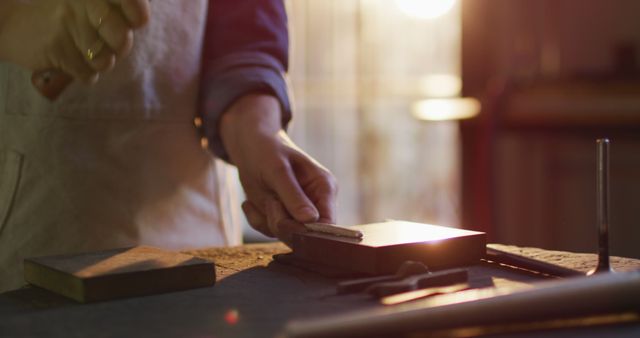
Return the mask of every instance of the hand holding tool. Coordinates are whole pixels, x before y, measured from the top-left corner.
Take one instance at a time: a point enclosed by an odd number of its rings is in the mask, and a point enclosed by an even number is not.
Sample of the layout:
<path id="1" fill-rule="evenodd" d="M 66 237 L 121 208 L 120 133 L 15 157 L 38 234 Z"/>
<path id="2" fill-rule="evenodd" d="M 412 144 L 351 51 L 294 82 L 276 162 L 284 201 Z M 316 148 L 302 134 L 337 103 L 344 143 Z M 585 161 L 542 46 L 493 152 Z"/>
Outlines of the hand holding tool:
<path id="1" fill-rule="evenodd" d="M 363 233 L 359 230 L 355 229 L 352 229 L 348 227 L 331 224 L 325 223 L 307 223 L 303 225 L 310 231 L 315 232 L 344 237 L 353 238 L 359 239 L 363 237 Z"/>
<path id="2" fill-rule="evenodd" d="M 33 46 L 26 55 L 45 55 L 46 59 L 27 60 L 21 64 L 29 69 L 37 69 L 32 73 L 31 81 L 36 90 L 51 101 L 56 99 L 74 79 L 80 79 L 88 83 L 96 83 L 100 73 L 110 70 L 118 59 L 129 53 L 133 43 L 132 30 L 143 26 L 148 22 L 149 9 L 147 0 L 130 1 L 112 0 L 102 1 L 72 1 L 73 5 L 50 2 L 45 2 L 37 6 L 29 4 L 29 11 L 21 11 L 32 13 L 32 17 L 26 17 L 42 24 L 33 29 L 23 29 L 18 31 L 21 35 L 32 36 L 37 35 L 41 41 L 40 45 Z M 59 8 L 63 15 L 48 16 L 49 20 L 35 20 L 43 13 L 54 10 Z"/>

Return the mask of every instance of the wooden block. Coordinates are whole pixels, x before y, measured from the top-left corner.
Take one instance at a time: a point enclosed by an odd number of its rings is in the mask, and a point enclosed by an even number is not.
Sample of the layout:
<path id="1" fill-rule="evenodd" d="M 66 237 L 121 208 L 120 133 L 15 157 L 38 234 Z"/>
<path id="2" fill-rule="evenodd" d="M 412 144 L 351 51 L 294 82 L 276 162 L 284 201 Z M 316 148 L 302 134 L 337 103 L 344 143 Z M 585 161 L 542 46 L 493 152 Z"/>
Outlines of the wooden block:
<path id="1" fill-rule="evenodd" d="M 24 275 L 27 282 L 70 298 L 82 303 L 107 300 L 126 297 L 148 295 L 213 285 L 215 281 L 215 264 L 210 261 L 179 253 L 145 246 L 87 253 L 31 258 L 24 260 Z"/>
<path id="2" fill-rule="evenodd" d="M 293 254 L 302 259 L 327 265 L 373 275 L 386 274 L 393 274 L 404 261 L 410 260 L 423 262 L 431 269 L 438 269 L 475 264 L 485 255 L 486 247 L 486 233 L 441 226 L 401 221 L 391 221 L 389 222 L 352 226 L 365 234 L 361 240 L 311 232 L 294 234 L 292 246 Z"/>

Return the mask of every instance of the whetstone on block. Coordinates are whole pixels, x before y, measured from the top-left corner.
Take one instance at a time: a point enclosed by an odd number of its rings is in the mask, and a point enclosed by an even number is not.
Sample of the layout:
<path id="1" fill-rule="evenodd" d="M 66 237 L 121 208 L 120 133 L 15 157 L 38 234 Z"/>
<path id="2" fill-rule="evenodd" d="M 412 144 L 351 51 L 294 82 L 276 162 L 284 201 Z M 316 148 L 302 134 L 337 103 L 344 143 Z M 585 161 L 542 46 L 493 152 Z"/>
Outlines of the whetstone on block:
<path id="1" fill-rule="evenodd" d="M 107 300 L 119 298 L 155 294 L 214 285 L 216 279 L 214 262 L 188 255 L 146 246 L 116 249 L 98 252 L 30 258 L 24 260 L 24 275 L 27 282 L 70 298 L 82 303 Z"/>
<path id="2" fill-rule="evenodd" d="M 293 254 L 302 259 L 352 271 L 375 275 L 395 273 L 400 265 L 407 260 L 424 262 L 430 269 L 440 269 L 475 264 L 486 254 L 486 233 L 441 226 L 401 221 L 386 222 L 353 226 L 352 228 L 362 231 L 364 236 L 360 239 L 342 237 L 313 232 L 299 233 L 294 234 L 292 244 Z"/>

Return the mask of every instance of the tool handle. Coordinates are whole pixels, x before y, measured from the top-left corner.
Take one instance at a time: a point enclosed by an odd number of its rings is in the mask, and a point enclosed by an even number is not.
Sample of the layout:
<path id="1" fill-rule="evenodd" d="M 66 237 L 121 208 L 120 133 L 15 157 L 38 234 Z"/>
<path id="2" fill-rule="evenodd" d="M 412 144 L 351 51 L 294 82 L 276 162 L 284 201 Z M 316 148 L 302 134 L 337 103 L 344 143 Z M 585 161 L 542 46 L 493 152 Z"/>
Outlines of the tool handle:
<path id="1" fill-rule="evenodd" d="M 31 78 L 32 84 L 39 93 L 51 101 L 55 101 L 58 97 L 68 86 L 73 80 L 73 78 L 67 74 L 61 71 L 53 69 L 38 71 L 33 73 Z"/>

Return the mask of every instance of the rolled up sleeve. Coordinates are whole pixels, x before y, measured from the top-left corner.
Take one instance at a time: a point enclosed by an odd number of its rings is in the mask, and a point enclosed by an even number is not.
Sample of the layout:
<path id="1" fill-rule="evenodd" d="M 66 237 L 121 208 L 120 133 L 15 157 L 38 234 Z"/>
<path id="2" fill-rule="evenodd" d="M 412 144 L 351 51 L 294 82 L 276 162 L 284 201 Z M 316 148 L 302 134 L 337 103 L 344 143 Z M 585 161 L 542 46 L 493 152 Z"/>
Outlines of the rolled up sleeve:
<path id="1" fill-rule="evenodd" d="M 218 157 L 228 161 L 228 156 L 219 135 L 219 119 L 232 103 L 245 94 L 254 93 L 264 93 L 272 95 L 279 100 L 282 110 L 282 123 L 285 129 L 291 117 L 288 88 L 285 76 L 288 66 L 288 32 L 286 11 L 282 0 L 210 0 L 204 45 L 203 64 L 200 98 L 200 114 L 203 120 L 203 128 L 211 149 Z"/>

